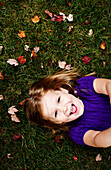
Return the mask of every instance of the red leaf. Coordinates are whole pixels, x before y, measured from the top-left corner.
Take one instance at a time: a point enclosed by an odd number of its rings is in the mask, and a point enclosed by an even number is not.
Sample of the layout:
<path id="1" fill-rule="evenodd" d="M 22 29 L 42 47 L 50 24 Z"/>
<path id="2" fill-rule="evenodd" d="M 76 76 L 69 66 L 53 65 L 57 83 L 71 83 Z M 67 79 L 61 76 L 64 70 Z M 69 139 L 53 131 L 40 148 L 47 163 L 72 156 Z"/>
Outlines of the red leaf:
<path id="1" fill-rule="evenodd" d="M 75 161 L 79 161 L 78 160 L 76 156 L 73 156 L 73 158 Z"/>
<path id="2" fill-rule="evenodd" d="M 51 17 L 51 20 L 56 22 L 60 22 L 64 20 L 63 16 L 59 15 L 55 15 L 52 19 Z"/>
<path id="3" fill-rule="evenodd" d="M 0 5 L 0 7 L 3 7 L 3 2 L 1 0 Z"/>
<path id="4" fill-rule="evenodd" d="M 22 136 L 18 133 L 17 133 L 13 135 L 13 139 L 14 141 L 20 139 L 21 137 Z"/>
<path id="5" fill-rule="evenodd" d="M 86 55 L 82 57 L 82 60 L 84 64 L 89 64 L 89 63 L 91 60 L 91 58 Z"/>
<path id="6" fill-rule="evenodd" d="M 57 135 L 55 138 L 56 143 L 57 142 L 59 142 L 63 139 L 63 135 Z"/>
<path id="7" fill-rule="evenodd" d="M 20 64 L 21 62 L 23 65 L 26 61 L 26 59 L 22 56 L 20 56 L 17 58 Z"/>
<path id="8" fill-rule="evenodd" d="M 80 25 L 84 26 L 86 24 L 84 22 Z"/>

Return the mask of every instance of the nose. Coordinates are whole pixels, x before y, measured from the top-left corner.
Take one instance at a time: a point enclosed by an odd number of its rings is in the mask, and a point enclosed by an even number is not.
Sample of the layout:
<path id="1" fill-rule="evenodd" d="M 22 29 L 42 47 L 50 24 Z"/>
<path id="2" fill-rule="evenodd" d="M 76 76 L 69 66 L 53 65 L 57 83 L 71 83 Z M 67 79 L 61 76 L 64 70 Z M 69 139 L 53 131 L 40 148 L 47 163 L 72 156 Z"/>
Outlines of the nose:
<path id="1" fill-rule="evenodd" d="M 57 108 L 66 115 L 68 115 L 68 110 L 67 106 L 63 105 L 61 105 Z"/>

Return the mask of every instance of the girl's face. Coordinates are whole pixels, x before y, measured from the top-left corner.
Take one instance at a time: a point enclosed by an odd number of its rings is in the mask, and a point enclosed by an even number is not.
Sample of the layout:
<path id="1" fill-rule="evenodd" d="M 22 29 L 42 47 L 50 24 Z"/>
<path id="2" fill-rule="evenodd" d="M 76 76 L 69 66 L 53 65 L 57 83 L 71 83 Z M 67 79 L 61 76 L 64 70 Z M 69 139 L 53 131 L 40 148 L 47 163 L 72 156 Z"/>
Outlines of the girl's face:
<path id="1" fill-rule="evenodd" d="M 41 104 L 43 115 L 44 118 L 52 121 L 59 124 L 72 121 L 76 119 L 82 115 L 84 111 L 84 106 L 82 101 L 71 94 L 69 94 L 67 90 L 62 88 L 60 89 L 62 90 L 56 90 L 58 91 L 53 90 L 49 90 L 41 99 Z"/>

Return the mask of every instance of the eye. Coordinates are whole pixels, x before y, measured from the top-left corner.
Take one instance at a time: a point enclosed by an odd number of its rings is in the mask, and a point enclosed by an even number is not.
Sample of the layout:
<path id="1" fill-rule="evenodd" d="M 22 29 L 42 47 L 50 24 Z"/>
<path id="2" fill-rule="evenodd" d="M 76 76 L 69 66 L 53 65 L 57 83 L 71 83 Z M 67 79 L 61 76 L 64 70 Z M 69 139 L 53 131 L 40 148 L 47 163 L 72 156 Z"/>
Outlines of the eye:
<path id="1" fill-rule="evenodd" d="M 60 101 L 61 97 L 58 97 L 58 101 L 57 99 L 58 103 L 60 103 Z"/>
<path id="2" fill-rule="evenodd" d="M 55 113 L 55 117 L 57 117 L 57 110 Z"/>

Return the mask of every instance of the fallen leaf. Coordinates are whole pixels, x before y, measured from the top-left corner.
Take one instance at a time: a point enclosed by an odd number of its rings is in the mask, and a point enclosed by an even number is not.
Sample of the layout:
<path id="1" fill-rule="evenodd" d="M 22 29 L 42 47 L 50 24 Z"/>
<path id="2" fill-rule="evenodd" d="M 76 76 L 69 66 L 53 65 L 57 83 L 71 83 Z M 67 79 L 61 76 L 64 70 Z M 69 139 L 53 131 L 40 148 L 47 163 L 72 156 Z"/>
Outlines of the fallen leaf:
<path id="1" fill-rule="evenodd" d="M 19 62 L 20 63 L 24 64 L 26 62 L 26 58 L 25 60 L 24 56 L 20 56 L 17 58 Z"/>
<path id="2" fill-rule="evenodd" d="M 60 61 L 59 59 L 58 63 L 59 67 L 63 69 L 65 68 L 66 64 L 66 62 L 64 61 Z"/>
<path id="3" fill-rule="evenodd" d="M 70 8 L 72 5 L 69 1 L 68 4 Z"/>
<path id="4" fill-rule="evenodd" d="M 102 157 L 99 153 L 96 157 L 96 161 L 101 161 L 102 159 Z"/>
<path id="5" fill-rule="evenodd" d="M 60 61 L 59 59 L 58 64 L 60 68 L 70 70 L 71 66 L 72 65 L 66 65 L 66 62 L 64 61 Z"/>
<path id="6" fill-rule="evenodd" d="M 75 161 L 79 161 L 78 160 L 76 156 L 73 156 L 73 158 Z"/>
<path id="7" fill-rule="evenodd" d="M 33 19 L 32 17 L 31 19 L 33 23 L 38 23 L 40 20 L 40 16 L 39 18 L 36 14 Z"/>
<path id="8" fill-rule="evenodd" d="M 89 24 L 90 22 L 90 20 L 86 20 L 85 23 L 85 24 Z"/>
<path id="9" fill-rule="evenodd" d="M 44 65 L 42 61 L 41 64 L 41 68 L 44 68 Z"/>
<path id="10" fill-rule="evenodd" d="M 84 22 L 80 25 L 84 26 L 86 24 Z"/>
<path id="11" fill-rule="evenodd" d="M 105 27 L 103 27 L 102 31 L 106 30 L 105 29 Z"/>
<path id="12" fill-rule="evenodd" d="M 0 100 L 3 100 L 3 95 L 0 95 Z"/>
<path id="13" fill-rule="evenodd" d="M 70 70 L 71 69 L 71 65 L 66 65 L 65 68 L 66 70 Z"/>
<path id="14" fill-rule="evenodd" d="M 61 12 L 58 13 L 60 14 L 58 15 L 63 16 L 63 20 L 65 20 L 67 18 L 65 14 Z"/>
<path id="15" fill-rule="evenodd" d="M 2 72 L 0 72 L 0 79 L 2 79 L 3 81 L 4 78 L 2 74 Z"/>
<path id="16" fill-rule="evenodd" d="M 103 50 L 105 50 L 106 46 L 104 40 L 102 43 L 101 41 L 100 48 Z"/>
<path id="17" fill-rule="evenodd" d="M 89 63 L 91 60 L 91 58 L 86 55 L 82 57 L 82 60 L 84 64 L 89 64 Z"/>
<path id="18" fill-rule="evenodd" d="M 62 22 L 64 19 L 62 15 L 53 15 L 55 16 L 51 18 L 51 21 L 60 22 Z"/>
<path id="19" fill-rule="evenodd" d="M 21 135 L 19 133 L 15 133 L 14 135 L 13 133 L 13 139 L 14 141 L 20 139 L 21 139 Z"/>
<path id="20" fill-rule="evenodd" d="M 103 67 L 107 66 L 106 65 L 106 62 L 104 60 L 103 62 Z"/>
<path id="21" fill-rule="evenodd" d="M 0 46 L 0 51 L 2 51 L 3 47 L 4 46 Z"/>
<path id="22" fill-rule="evenodd" d="M 89 36 L 91 37 L 93 34 L 93 30 L 91 28 L 89 31 Z"/>
<path id="23" fill-rule="evenodd" d="M 27 170 L 24 166 L 23 169 L 23 170 Z"/>
<path id="24" fill-rule="evenodd" d="M 21 38 L 26 37 L 25 32 L 26 31 L 20 31 L 18 34 L 19 37 Z"/>
<path id="25" fill-rule="evenodd" d="M 23 105 L 26 99 L 25 99 L 19 103 L 19 105 Z"/>
<path id="26" fill-rule="evenodd" d="M 108 162 L 110 160 L 111 156 L 108 156 Z"/>
<path id="27" fill-rule="evenodd" d="M 73 21 L 73 16 L 74 15 L 70 14 L 69 15 L 67 18 L 68 21 L 71 22 Z"/>
<path id="28" fill-rule="evenodd" d="M 63 140 L 63 135 L 57 135 L 55 138 L 56 143 L 57 142 L 61 142 L 62 138 Z"/>
<path id="29" fill-rule="evenodd" d="M 47 10 L 45 10 L 45 13 L 51 17 L 52 19 L 53 15 L 53 14 Z"/>
<path id="30" fill-rule="evenodd" d="M 7 63 L 11 65 L 18 66 L 18 64 L 17 60 L 13 59 L 9 59 L 8 58 Z"/>
<path id="31" fill-rule="evenodd" d="M 33 50 L 31 54 L 31 59 L 37 58 L 36 57 L 37 55 Z"/>
<path id="32" fill-rule="evenodd" d="M 10 153 L 8 153 L 7 156 L 8 159 L 11 159 L 12 158 Z"/>
<path id="33" fill-rule="evenodd" d="M 12 106 L 8 109 L 8 113 L 12 115 L 12 114 L 16 114 L 14 113 L 19 111 L 14 107 L 16 106 Z"/>
<path id="34" fill-rule="evenodd" d="M 20 122 L 20 121 L 16 115 L 17 114 L 11 114 L 11 120 L 15 122 Z"/>
<path id="35" fill-rule="evenodd" d="M 35 46 L 33 50 L 35 54 L 36 53 L 38 52 L 40 48 L 36 46 L 36 48 Z"/>
<path id="36" fill-rule="evenodd" d="M 55 64 L 55 62 L 53 58 L 52 60 L 52 64 Z"/>
<path id="37" fill-rule="evenodd" d="M 69 40 L 66 45 L 66 47 L 71 44 Z"/>
<path id="38" fill-rule="evenodd" d="M 41 42 L 42 41 L 38 40 L 38 43 L 41 44 Z"/>
<path id="39" fill-rule="evenodd" d="M 70 33 L 73 28 L 73 26 L 70 26 L 69 29 L 68 33 L 69 31 Z"/>
<path id="40" fill-rule="evenodd" d="M 58 130 L 52 129 L 52 134 L 55 135 L 57 131 Z"/>
<path id="41" fill-rule="evenodd" d="M 3 2 L 1 0 L 0 5 L 0 7 L 3 7 Z"/>
<path id="42" fill-rule="evenodd" d="M 29 45 L 25 45 L 24 48 L 25 51 L 28 51 L 29 49 Z"/>

